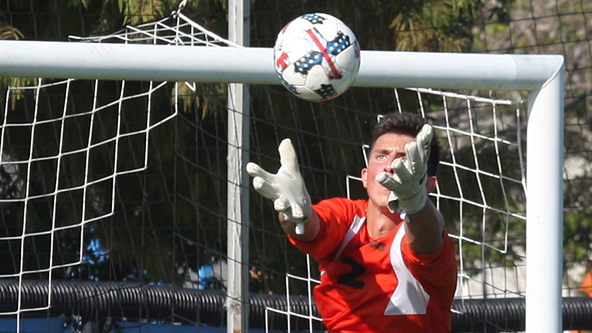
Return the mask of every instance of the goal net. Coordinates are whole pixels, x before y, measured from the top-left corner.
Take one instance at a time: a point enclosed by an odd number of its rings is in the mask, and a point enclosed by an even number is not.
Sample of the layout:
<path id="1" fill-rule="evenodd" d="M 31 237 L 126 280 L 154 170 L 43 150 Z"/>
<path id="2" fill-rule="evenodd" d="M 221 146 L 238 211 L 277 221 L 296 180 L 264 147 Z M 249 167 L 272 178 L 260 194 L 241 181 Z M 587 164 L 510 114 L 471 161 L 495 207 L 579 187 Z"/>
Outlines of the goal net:
<path id="1" fill-rule="evenodd" d="M 267 169 L 278 168 L 277 146 L 284 137 L 291 137 L 298 152 L 300 167 L 314 202 L 332 196 L 365 197 L 359 179 L 373 125 L 382 113 L 394 111 L 418 112 L 432 121 L 444 148 L 437 191 L 431 197 L 442 211 L 457 249 L 459 268 L 453 320 L 454 331 L 519 331 L 556 332 L 561 326 L 561 135 L 562 60 L 552 57 L 521 57 L 417 54 L 362 51 L 362 65 L 355 87 L 333 102 L 308 103 L 289 94 L 274 77 L 269 49 L 243 48 L 205 29 L 178 12 L 170 17 L 103 36 L 76 38 L 67 43 L 0 42 L 0 75 L 13 77 L 1 98 L 3 110 L 0 120 L 0 211 L 3 221 L 0 236 L 0 326 L 22 332 L 31 324 L 53 333 L 63 327 L 102 327 L 106 330 L 142 325 L 183 325 L 218 327 L 226 325 L 230 289 L 237 287 L 230 267 L 243 267 L 249 298 L 237 300 L 247 307 L 250 330 L 322 331 L 322 324 L 310 295 L 319 278 L 315 262 L 288 244 L 270 203 L 252 191 L 248 181 L 238 185 L 249 194 L 249 215 L 230 221 L 248 229 L 248 263 L 226 250 L 234 236 L 228 226 L 229 184 L 243 176 L 240 169 L 232 180 L 228 173 L 228 155 L 237 148 Z M 231 82 L 249 83 L 249 112 L 234 108 Z M 250 125 L 249 143 L 228 142 L 236 128 L 234 116 Z M 32 68 L 18 56 L 37 49 L 39 67 Z M 392 63 L 391 58 L 407 65 L 395 68 L 366 65 Z M 526 274 L 528 268 L 551 274 L 542 279 Z M 571 317 L 572 328 L 578 328 L 578 318 Z M 474 68 L 463 70 L 467 61 L 474 62 Z"/>

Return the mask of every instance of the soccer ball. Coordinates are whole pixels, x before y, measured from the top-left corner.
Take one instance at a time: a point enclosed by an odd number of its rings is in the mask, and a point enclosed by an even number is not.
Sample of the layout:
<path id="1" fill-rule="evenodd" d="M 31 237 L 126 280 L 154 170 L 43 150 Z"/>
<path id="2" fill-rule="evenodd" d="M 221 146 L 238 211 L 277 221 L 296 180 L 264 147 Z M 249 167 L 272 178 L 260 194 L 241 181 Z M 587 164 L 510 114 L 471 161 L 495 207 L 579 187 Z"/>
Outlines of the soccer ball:
<path id="1" fill-rule="evenodd" d="M 351 29 L 338 19 L 330 15 L 321 13 L 311 13 L 300 16 L 288 23 L 278 34 L 273 52 L 274 63 L 276 72 L 281 82 L 286 88 L 297 96 L 310 101 L 324 101 L 332 99 L 344 93 L 350 86 L 356 78 L 360 64 L 360 49 L 358 41 Z"/>

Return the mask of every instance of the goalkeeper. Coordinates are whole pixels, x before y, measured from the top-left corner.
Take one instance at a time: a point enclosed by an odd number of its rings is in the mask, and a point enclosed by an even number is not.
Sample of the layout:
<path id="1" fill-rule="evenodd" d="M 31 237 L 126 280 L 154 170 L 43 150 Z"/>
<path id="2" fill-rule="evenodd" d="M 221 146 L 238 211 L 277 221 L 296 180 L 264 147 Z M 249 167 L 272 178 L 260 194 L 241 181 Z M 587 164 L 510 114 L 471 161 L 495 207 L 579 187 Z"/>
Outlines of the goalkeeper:
<path id="1" fill-rule="evenodd" d="M 331 198 L 312 205 L 298 167 L 297 158 L 290 140 L 286 139 L 279 146 L 281 166 L 276 174 L 269 173 L 253 163 L 247 164 L 247 171 L 252 176 L 255 189 L 262 195 L 274 201 L 274 209 L 279 212 L 279 220 L 291 243 L 315 258 L 319 265 L 321 282 L 314 290 L 315 303 L 329 332 L 401 332 L 410 333 L 451 332 L 451 307 L 456 287 L 456 264 L 454 247 L 445 230 L 442 216 L 428 197 L 428 193 L 435 189 L 437 181 L 436 172 L 439 161 L 439 146 L 433 138 L 433 129 L 421 117 L 408 113 L 392 113 L 383 117 L 375 127 L 367 165 L 361 172 L 362 183 L 368 194 L 368 200 L 353 200 L 342 198 Z"/>

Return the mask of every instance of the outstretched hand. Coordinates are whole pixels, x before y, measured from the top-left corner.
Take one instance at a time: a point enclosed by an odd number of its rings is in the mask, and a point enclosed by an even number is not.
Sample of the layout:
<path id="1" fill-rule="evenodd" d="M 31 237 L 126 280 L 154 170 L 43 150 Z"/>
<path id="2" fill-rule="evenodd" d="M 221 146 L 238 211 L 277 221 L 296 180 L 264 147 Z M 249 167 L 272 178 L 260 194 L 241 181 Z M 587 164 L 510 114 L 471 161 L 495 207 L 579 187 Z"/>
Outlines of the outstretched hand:
<path id="1" fill-rule="evenodd" d="M 433 135 L 433 131 L 432 126 L 425 124 L 414 140 L 406 144 L 405 148 L 406 154 L 406 158 L 398 158 L 393 161 L 391 165 L 393 173 L 383 172 L 376 176 L 376 180 L 391 191 L 388 201 L 388 207 L 391 212 L 399 211 L 405 220 L 406 214 L 412 214 L 417 212 L 425 206 L 427 198 L 427 191 L 426 187 L 427 177 L 427 164 L 430 154 L 430 145 Z"/>
<path id="2" fill-rule="evenodd" d="M 265 197 L 273 201 L 275 210 L 284 214 L 286 220 L 296 223 L 296 234 L 304 234 L 304 224 L 310 216 L 312 208 L 310 197 L 307 191 L 302 177 L 300 173 L 296 153 L 290 139 L 284 139 L 280 144 L 278 148 L 281 165 L 276 174 L 269 173 L 255 163 L 249 162 L 246 167 L 247 172 L 253 177 L 253 185 L 256 191 Z"/>

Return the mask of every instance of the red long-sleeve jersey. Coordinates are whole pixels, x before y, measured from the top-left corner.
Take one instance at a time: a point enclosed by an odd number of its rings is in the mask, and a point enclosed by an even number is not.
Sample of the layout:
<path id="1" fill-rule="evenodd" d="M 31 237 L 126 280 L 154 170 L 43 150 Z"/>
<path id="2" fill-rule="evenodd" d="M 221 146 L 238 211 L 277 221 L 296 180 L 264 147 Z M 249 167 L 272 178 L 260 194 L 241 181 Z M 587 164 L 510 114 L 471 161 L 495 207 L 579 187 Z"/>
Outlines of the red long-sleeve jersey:
<path id="1" fill-rule="evenodd" d="M 456 263 L 454 246 L 447 233 L 443 232 L 443 244 L 438 252 L 431 254 L 416 254 L 409 247 L 406 240 L 404 223 L 400 223 L 386 236 L 376 239 L 370 237 L 365 224 L 367 200 L 351 200 L 343 198 L 335 198 L 322 201 L 313 207 L 321 220 L 320 233 L 314 241 L 306 242 L 289 239 L 294 245 L 314 257 L 318 263 L 321 274 L 321 283 L 314 289 L 314 300 L 326 326 L 330 333 L 361 332 L 441 333 L 450 332 L 451 316 L 450 310 L 456 287 Z"/>

